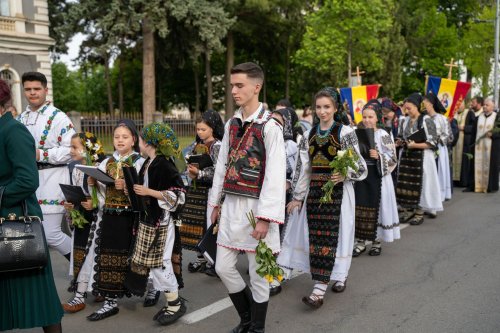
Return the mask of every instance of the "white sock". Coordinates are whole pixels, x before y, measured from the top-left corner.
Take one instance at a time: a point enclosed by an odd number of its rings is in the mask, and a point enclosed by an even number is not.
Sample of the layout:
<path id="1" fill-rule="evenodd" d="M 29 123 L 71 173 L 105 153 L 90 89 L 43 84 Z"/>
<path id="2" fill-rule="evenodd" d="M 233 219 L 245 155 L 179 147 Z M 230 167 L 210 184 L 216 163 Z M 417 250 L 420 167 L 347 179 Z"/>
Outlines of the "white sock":
<path id="1" fill-rule="evenodd" d="M 180 302 L 178 291 L 174 291 L 176 292 L 165 292 L 165 294 L 167 302 L 166 307 L 167 307 L 169 311 L 174 312 L 174 313 L 178 311 L 181 305 L 181 300 Z"/>
<path id="2" fill-rule="evenodd" d="M 320 282 L 316 282 L 313 288 L 313 290 L 311 296 L 314 296 L 320 299 L 323 299 L 327 289 L 328 285 L 327 283 Z"/>
<path id="3" fill-rule="evenodd" d="M 106 297 L 105 300 L 104 305 L 95 313 L 101 314 L 109 311 L 116 307 L 117 307 L 117 299 L 115 298 L 110 298 Z"/>

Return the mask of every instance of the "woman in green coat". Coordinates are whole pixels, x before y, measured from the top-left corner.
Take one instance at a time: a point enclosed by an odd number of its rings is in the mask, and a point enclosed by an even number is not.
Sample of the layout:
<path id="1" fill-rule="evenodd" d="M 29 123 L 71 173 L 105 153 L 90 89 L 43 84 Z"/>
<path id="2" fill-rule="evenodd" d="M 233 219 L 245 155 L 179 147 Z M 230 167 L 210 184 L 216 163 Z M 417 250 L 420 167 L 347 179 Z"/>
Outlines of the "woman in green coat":
<path id="1" fill-rule="evenodd" d="M 4 189 L 0 204 L 0 216 L 5 218 L 11 213 L 15 213 L 17 217 L 22 215 L 21 206 L 22 200 L 26 201 L 29 215 L 42 217 L 42 213 L 37 201 L 35 194 L 38 184 L 38 173 L 35 160 L 35 145 L 33 137 L 22 124 L 14 120 L 10 112 L 5 111 L 11 99 L 10 89 L 4 80 L 0 80 L 0 188 Z M 40 270 L 35 270 L 0 273 L 0 331 L 21 328 L 43 327 L 44 333 L 53 333 L 62 332 L 61 323 L 63 312 L 55 286 L 49 257 L 46 267 Z"/>

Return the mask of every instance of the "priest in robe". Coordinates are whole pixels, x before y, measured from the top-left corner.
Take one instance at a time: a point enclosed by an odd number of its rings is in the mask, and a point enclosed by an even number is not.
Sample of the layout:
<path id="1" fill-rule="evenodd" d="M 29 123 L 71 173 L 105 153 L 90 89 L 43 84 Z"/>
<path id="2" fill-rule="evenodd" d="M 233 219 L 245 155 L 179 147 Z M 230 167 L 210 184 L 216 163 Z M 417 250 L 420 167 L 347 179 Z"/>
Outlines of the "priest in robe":
<path id="1" fill-rule="evenodd" d="M 500 154 L 500 121 L 497 121 L 497 114 L 494 110 L 494 104 L 493 99 L 489 98 L 485 100 L 483 113 L 477 119 L 474 167 L 474 176 L 475 180 L 474 184 L 475 192 L 480 193 L 486 193 L 497 192 L 499 188 Z"/>

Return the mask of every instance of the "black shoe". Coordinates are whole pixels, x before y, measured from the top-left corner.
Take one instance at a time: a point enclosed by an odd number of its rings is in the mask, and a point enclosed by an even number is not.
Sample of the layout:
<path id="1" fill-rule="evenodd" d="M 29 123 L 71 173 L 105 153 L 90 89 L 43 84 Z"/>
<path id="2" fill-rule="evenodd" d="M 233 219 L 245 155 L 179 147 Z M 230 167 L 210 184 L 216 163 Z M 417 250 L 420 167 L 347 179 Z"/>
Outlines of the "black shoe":
<path id="1" fill-rule="evenodd" d="M 143 305 L 145 307 L 151 307 L 156 305 L 159 299 L 161 293 L 160 291 L 156 291 L 154 298 L 145 298 Z"/>
<path id="2" fill-rule="evenodd" d="M 240 321 L 239 325 L 232 329 L 230 333 L 247 333 L 251 323 L 251 306 L 253 302 L 253 297 L 250 288 L 246 285 L 245 289 L 237 293 L 228 294 L 240 317 Z"/>
<path id="3" fill-rule="evenodd" d="M 160 312 L 155 315 L 154 320 L 158 321 L 160 325 L 166 326 L 172 324 L 185 314 L 187 310 L 183 299 L 179 297 L 176 301 L 172 302 L 173 304 L 168 303 L 169 306 L 165 307 L 160 310 Z M 179 309 L 178 310 L 174 312 L 175 311 L 170 310 L 170 306 L 172 306 L 173 305 L 180 305 Z"/>
<path id="4" fill-rule="evenodd" d="M 87 317 L 88 320 L 91 321 L 98 321 L 112 316 L 118 314 L 119 310 L 119 308 L 117 307 L 113 307 L 113 308 L 103 313 L 99 313 L 95 312 L 88 316 Z"/>
<path id="5" fill-rule="evenodd" d="M 282 291 L 282 289 L 281 285 L 277 285 L 279 286 L 271 286 L 270 289 L 270 297 L 277 295 Z"/>
<path id="6" fill-rule="evenodd" d="M 249 328 L 248 333 L 265 333 L 265 326 L 268 304 L 268 302 L 258 303 L 253 301 L 252 305 L 251 316 L 251 323 Z"/>
<path id="7" fill-rule="evenodd" d="M 219 278 L 218 274 L 217 274 L 214 266 L 210 266 L 212 267 L 207 267 L 204 272 L 206 274 L 212 277 L 216 277 Z"/>
<path id="8" fill-rule="evenodd" d="M 188 265 L 188 271 L 192 273 L 199 272 L 203 273 L 206 269 L 206 263 L 204 262 L 200 262 L 196 261 L 194 262 L 190 262 Z"/>
<path id="9" fill-rule="evenodd" d="M 463 192 L 474 192 L 474 190 L 469 188 L 466 188 L 461 191 Z"/>

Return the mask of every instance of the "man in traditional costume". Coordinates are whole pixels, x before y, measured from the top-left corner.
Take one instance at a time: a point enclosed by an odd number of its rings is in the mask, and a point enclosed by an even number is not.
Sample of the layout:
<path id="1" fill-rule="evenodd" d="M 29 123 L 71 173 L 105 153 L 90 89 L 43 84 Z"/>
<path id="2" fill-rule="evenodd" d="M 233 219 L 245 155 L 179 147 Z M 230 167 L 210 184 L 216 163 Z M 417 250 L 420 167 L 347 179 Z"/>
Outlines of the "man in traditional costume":
<path id="1" fill-rule="evenodd" d="M 499 165 L 500 143 L 499 122 L 496 122 L 497 114 L 494 110 L 494 101 L 489 97 L 484 104 L 484 112 L 478 117 L 477 121 L 474 168 L 475 188 L 475 192 L 483 193 L 490 192 L 497 192 L 499 188 Z"/>
<path id="2" fill-rule="evenodd" d="M 279 225 L 284 222 L 286 182 L 286 153 L 281 126 L 271 117 L 271 113 L 265 110 L 258 98 L 264 79 L 263 70 L 255 63 L 242 63 L 232 68 L 231 73 L 232 96 L 239 108 L 231 119 L 227 122 L 213 180 L 212 190 L 209 197 L 208 204 L 215 207 L 212 216 L 212 223 L 216 221 L 220 211 L 220 218 L 217 245 L 216 271 L 229 292 L 230 297 L 241 319 L 240 324 L 231 332 L 264 332 L 269 296 L 269 282 L 256 272 L 257 267 L 255 250 L 259 240 L 264 241 L 274 254 L 280 251 Z M 242 251 L 246 253 L 249 263 L 250 289 L 236 268 L 237 256 Z M 254 230 L 247 217 L 250 212 L 255 213 L 256 225 Z M 221 208 L 221 197 L 224 192 L 225 198 Z"/>
<path id="3" fill-rule="evenodd" d="M 462 187 L 466 187 L 466 175 L 462 176 L 462 167 L 464 159 L 468 160 L 468 157 L 463 155 L 469 151 L 463 150 L 470 147 L 464 147 L 466 135 L 470 142 L 470 134 L 465 135 L 465 124 L 468 117 L 469 119 L 469 113 L 474 113 L 470 109 L 466 109 L 463 103 L 459 108 L 454 117 L 458 124 L 459 132 L 458 139 L 456 145 L 453 149 L 453 155 L 452 159 L 453 169 L 453 180 L 454 184 Z M 470 145 L 471 143 L 467 143 Z"/>
<path id="4" fill-rule="evenodd" d="M 464 131 L 464 139 L 462 156 L 468 156 L 462 159 L 461 174 L 461 179 L 465 187 L 464 192 L 474 192 L 474 155 L 475 151 L 474 144 L 476 137 L 477 119 L 483 112 L 484 99 L 480 96 L 476 96 L 471 102 L 471 109 L 465 121 L 465 124 L 463 128 L 459 126 L 459 129 Z"/>
<path id="5" fill-rule="evenodd" d="M 17 119 L 25 125 L 35 140 L 36 146 L 36 156 L 40 185 L 36 192 L 37 199 L 42 209 L 44 219 L 43 224 L 48 245 L 54 248 L 69 260 L 72 245 L 71 238 L 62 231 L 61 226 L 64 214 L 64 196 L 58 184 L 70 184 L 70 175 L 67 165 L 71 160 L 70 152 L 71 138 L 75 133 L 72 122 L 66 114 L 54 106 L 45 98 L 48 92 L 46 76 L 38 72 L 28 72 L 23 74 L 22 81 L 25 96 L 29 104 L 26 109 Z"/>

